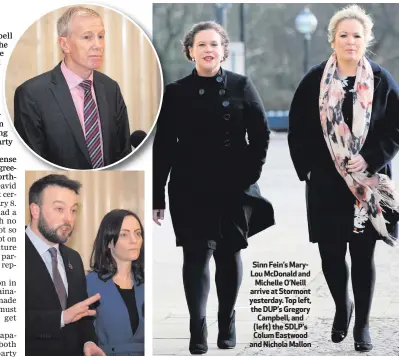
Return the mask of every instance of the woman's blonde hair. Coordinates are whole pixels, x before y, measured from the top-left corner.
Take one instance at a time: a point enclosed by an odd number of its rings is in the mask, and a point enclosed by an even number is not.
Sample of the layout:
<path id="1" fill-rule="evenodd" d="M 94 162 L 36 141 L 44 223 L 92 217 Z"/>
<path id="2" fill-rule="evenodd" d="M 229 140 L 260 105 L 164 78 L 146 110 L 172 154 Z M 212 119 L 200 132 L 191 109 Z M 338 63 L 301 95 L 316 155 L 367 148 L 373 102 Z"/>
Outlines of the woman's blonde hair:
<path id="1" fill-rule="evenodd" d="M 339 23 L 344 20 L 349 19 L 354 19 L 359 21 L 362 25 L 364 29 L 365 40 L 366 48 L 372 44 L 374 37 L 372 30 L 374 24 L 372 18 L 366 13 L 364 9 L 357 5 L 349 5 L 338 11 L 334 14 L 329 23 L 328 28 L 328 40 L 330 44 L 334 44 L 337 28 Z"/>

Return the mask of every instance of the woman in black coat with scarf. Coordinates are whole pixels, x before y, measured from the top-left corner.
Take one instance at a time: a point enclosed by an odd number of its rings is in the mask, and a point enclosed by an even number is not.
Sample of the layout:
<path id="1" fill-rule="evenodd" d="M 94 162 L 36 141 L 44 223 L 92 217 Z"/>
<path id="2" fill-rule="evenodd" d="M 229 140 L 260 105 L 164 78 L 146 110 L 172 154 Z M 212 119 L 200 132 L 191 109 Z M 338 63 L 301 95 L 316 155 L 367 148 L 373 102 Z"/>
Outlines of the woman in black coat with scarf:
<path id="1" fill-rule="evenodd" d="M 219 331 L 217 345 L 221 349 L 232 348 L 236 345 L 234 307 L 242 278 L 242 266 L 240 250 L 247 247 L 247 238 L 274 224 L 273 207 L 261 195 L 257 183 L 264 163 L 269 142 L 269 129 L 262 102 L 251 81 L 247 77 L 222 69 L 220 63 L 228 57 L 228 37 L 222 27 L 214 22 L 209 21 L 195 24 L 184 40 L 183 50 L 187 58 L 195 63 L 195 68 L 190 75 L 166 86 L 163 102 L 153 146 L 153 197 L 154 221 L 160 225 L 159 219 L 163 219 L 165 206 L 165 186 L 169 174 L 169 204 L 177 245 L 183 247 L 183 281 L 190 318 L 190 340 L 189 349 L 192 354 L 202 354 L 207 352 L 206 305 L 210 286 L 209 261 L 213 254 L 216 266 L 216 284 L 219 303 L 218 318 Z"/>
<path id="2" fill-rule="evenodd" d="M 288 139 L 292 159 L 299 178 L 306 183 L 308 221 L 310 241 L 318 243 L 322 262 L 322 269 L 336 306 L 331 336 L 333 342 L 340 342 L 346 337 L 352 313 L 355 308 L 354 346 L 357 351 L 370 351 L 373 347 L 369 331 L 369 318 L 375 281 L 374 251 L 377 238 L 393 246 L 397 240 L 396 230 L 398 198 L 391 181 L 391 162 L 399 148 L 399 88 L 387 70 L 365 57 L 365 51 L 372 38 L 372 20 L 359 6 L 353 5 L 338 11 L 329 22 L 329 40 L 334 51 L 329 60 L 313 68 L 305 75 L 296 91 L 291 107 Z M 355 302 L 351 302 L 348 293 L 348 268 L 345 257 L 348 244 L 352 262 L 351 275 Z"/>

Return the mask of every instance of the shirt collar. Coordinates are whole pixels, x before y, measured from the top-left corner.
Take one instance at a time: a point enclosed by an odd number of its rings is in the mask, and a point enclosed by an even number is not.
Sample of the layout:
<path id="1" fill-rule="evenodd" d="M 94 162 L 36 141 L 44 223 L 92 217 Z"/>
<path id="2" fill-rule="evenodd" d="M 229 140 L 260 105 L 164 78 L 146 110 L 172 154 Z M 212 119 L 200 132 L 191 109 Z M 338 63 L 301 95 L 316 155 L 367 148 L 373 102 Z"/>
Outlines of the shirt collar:
<path id="1" fill-rule="evenodd" d="M 79 86 L 79 84 L 85 80 L 72 71 L 66 66 L 65 61 L 64 59 L 61 63 L 61 70 L 67 83 L 68 87 L 70 90 L 74 88 Z M 88 79 L 92 81 L 93 81 L 93 71 Z"/>
<path id="2" fill-rule="evenodd" d="M 28 225 L 25 232 L 40 255 L 41 256 L 42 256 L 50 249 L 48 248 L 54 247 L 56 248 L 58 253 L 59 253 L 59 244 L 53 245 L 55 246 L 50 245 L 38 237 L 33 231 L 30 226 L 31 225 Z"/>

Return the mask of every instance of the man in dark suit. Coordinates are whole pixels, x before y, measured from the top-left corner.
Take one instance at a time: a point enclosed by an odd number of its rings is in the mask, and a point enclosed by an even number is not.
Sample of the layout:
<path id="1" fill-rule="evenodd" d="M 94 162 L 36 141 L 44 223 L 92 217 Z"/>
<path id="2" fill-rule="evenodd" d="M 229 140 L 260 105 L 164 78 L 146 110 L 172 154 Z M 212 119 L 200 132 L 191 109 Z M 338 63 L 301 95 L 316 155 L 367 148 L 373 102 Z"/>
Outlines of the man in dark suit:
<path id="1" fill-rule="evenodd" d="M 122 159 L 131 152 L 129 137 L 130 133 L 127 109 L 117 82 L 96 70 L 102 65 L 105 32 L 101 16 L 93 10 L 77 6 L 68 9 L 59 19 L 57 25 L 60 46 L 65 58 L 52 70 L 26 81 L 16 89 L 14 100 L 14 124 L 20 136 L 30 148 L 43 158 L 54 164 L 67 168 L 80 169 L 100 168 L 114 163 Z"/>
<path id="2" fill-rule="evenodd" d="M 97 341 L 93 323 L 89 318 L 96 313 L 88 307 L 100 299 L 99 293 L 88 299 L 85 275 L 82 261 L 78 253 L 64 244 L 73 232 L 78 206 L 78 196 L 81 185 L 78 181 L 73 181 L 62 175 L 48 175 L 33 183 L 29 191 L 29 205 L 31 217 L 31 221 L 26 230 L 26 331 L 26 355 L 52 356 L 65 355 L 104 355 L 103 351 L 96 345 Z"/>

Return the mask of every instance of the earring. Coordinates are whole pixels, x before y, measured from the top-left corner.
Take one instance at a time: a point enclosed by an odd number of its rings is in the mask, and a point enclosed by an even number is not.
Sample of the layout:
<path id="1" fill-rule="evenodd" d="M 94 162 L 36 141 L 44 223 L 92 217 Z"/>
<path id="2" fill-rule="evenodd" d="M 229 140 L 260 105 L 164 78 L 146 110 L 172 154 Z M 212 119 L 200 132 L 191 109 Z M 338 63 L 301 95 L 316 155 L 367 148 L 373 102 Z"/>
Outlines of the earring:
<path id="1" fill-rule="evenodd" d="M 195 62 L 195 59 L 193 58 L 190 59 L 192 60 L 190 61 Z"/>

